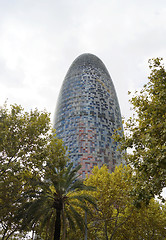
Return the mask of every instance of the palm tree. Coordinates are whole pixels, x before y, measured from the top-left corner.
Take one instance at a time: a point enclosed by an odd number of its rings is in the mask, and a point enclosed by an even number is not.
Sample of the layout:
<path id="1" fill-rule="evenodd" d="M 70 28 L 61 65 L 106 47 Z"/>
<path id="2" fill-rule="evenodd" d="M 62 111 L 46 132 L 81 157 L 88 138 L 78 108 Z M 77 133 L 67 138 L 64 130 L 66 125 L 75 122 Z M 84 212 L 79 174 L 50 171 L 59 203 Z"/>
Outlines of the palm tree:
<path id="1" fill-rule="evenodd" d="M 44 180 L 40 185 L 39 191 L 30 195 L 28 194 L 30 200 L 25 203 L 24 207 L 20 209 L 18 216 L 21 216 L 23 229 L 25 229 L 28 225 L 32 229 L 34 225 L 35 228 L 42 231 L 45 226 L 45 239 L 49 238 L 50 239 L 59 240 L 61 235 L 61 231 L 63 228 L 63 239 L 65 239 L 66 227 L 67 222 L 70 228 L 75 229 L 75 224 L 77 224 L 80 229 L 84 231 L 84 219 L 78 211 L 78 209 L 82 209 L 88 213 L 91 212 L 87 206 L 87 202 L 95 206 L 95 200 L 86 192 L 81 190 L 88 190 L 86 191 L 94 190 L 94 188 L 84 185 L 83 180 L 79 178 L 78 173 L 80 166 L 73 168 L 73 164 L 71 162 L 68 167 L 59 167 L 58 169 L 50 165 L 47 166 L 47 172 L 46 176 Z M 61 226 L 63 222 L 63 227 Z"/>

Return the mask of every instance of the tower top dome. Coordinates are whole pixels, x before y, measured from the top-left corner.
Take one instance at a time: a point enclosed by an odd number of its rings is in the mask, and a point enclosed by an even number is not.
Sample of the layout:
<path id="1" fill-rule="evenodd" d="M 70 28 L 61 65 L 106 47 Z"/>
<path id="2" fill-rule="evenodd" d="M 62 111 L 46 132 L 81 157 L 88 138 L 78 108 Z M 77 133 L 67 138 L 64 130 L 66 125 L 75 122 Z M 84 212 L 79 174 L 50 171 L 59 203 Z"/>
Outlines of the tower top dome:
<path id="1" fill-rule="evenodd" d="M 84 66 L 85 67 L 91 66 L 92 67 L 99 69 L 103 72 L 107 74 L 110 77 L 109 73 L 103 62 L 95 55 L 90 53 L 84 53 L 80 55 L 74 60 L 69 69 L 68 72 L 69 73 L 72 68 L 72 71 L 77 68 L 77 70 L 80 66 L 80 68 Z"/>

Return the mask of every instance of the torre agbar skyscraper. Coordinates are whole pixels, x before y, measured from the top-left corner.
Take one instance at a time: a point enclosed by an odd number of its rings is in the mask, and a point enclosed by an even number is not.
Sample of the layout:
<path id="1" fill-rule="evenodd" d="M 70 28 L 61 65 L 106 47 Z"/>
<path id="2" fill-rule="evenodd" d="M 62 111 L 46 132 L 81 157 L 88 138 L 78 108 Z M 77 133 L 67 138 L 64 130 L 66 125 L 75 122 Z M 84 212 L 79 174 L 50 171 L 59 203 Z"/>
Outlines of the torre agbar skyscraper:
<path id="1" fill-rule="evenodd" d="M 93 167 L 97 165 L 100 168 L 103 164 L 107 165 L 110 172 L 114 171 L 115 165 L 119 165 L 123 161 L 120 153 L 117 149 L 117 144 L 112 137 L 115 129 L 121 128 L 122 132 L 122 123 L 120 110 L 114 86 L 110 76 L 105 66 L 101 60 L 94 55 L 86 53 L 77 57 L 70 67 L 65 78 L 60 92 L 55 114 L 54 127 L 56 130 L 57 137 L 63 140 L 68 149 L 69 157 L 75 166 L 81 163 L 80 173 L 84 179 L 86 174 L 90 174 Z"/>

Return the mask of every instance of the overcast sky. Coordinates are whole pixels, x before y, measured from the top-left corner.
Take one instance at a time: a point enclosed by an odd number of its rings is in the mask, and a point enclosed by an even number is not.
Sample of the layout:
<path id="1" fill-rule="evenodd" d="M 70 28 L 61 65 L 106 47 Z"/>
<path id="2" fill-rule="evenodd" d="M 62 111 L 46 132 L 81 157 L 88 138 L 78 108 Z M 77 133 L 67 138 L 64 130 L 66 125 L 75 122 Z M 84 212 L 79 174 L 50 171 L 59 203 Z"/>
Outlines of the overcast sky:
<path id="1" fill-rule="evenodd" d="M 166 63 L 166 0 L 56 0 L 0 0 L 0 105 L 8 98 L 8 103 L 15 103 L 20 104 L 27 110 L 37 108 L 42 111 L 45 107 L 51 114 L 53 119 L 54 112 L 58 96 L 62 82 L 71 64 L 77 56 L 83 53 L 92 53 L 99 57 L 105 64 L 113 80 L 119 101 L 122 115 L 126 117 L 130 116 L 130 106 L 128 103 L 128 90 L 133 91 L 141 88 L 146 83 L 149 72 L 148 65 L 148 59 L 155 57 L 163 57 Z"/>

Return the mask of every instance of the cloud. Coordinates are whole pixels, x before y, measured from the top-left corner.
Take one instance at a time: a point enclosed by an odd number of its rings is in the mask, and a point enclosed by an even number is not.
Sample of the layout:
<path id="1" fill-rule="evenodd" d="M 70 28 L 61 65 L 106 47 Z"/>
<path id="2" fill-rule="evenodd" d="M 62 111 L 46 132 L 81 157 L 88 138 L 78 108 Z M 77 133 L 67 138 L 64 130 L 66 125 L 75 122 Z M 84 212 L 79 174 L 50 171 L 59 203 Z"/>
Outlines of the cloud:
<path id="1" fill-rule="evenodd" d="M 23 86 L 23 81 L 25 76 L 23 70 L 18 67 L 19 68 L 10 69 L 7 65 L 4 59 L 0 58 L 0 80 L 1 78 L 0 84 L 6 86 L 7 88 L 11 88 L 17 86 L 19 88 Z"/>
<path id="2" fill-rule="evenodd" d="M 128 116 L 130 114 L 127 94 L 128 90 L 134 90 L 142 87 L 147 80 L 148 70 L 148 58 L 161 56 L 166 58 L 166 51 L 165 47 L 166 37 L 166 2 L 161 0 L 157 2 L 153 0 L 149 1 L 127 0 L 90 0 L 69 0 L 47 0 L 49 1 L 42 0 L 30 1 L 22 0 L 3 1 L 0 10 L 0 55 L 1 99 L 8 97 L 10 102 L 15 102 L 23 105 L 26 109 L 37 107 L 41 109 L 47 108 L 53 115 L 58 95 L 63 80 L 73 60 L 79 55 L 85 52 L 89 52 L 97 55 L 104 63 L 109 71 L 114 83 L 121 107 L 122 115 Z"/>

